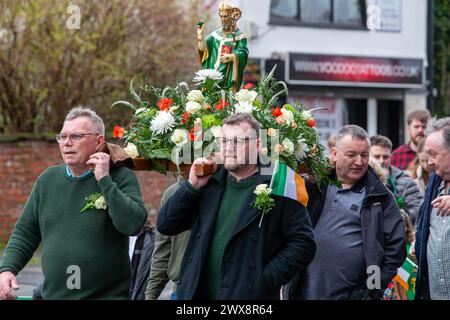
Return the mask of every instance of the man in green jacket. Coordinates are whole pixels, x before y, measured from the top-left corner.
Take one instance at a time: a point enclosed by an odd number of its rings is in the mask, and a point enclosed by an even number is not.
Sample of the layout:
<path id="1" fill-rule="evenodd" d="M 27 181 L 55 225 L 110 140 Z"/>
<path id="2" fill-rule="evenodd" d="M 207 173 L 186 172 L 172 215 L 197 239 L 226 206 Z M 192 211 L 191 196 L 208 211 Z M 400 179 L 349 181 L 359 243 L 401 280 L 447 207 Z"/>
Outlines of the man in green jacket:
<path id="1" fill-rule="evenodd" d="M 30 259 L 40 243 L 42 250 L 42 268 L 45 278 L 42 291 L 43 299 L 128 299 L 131 276 L 131 269 L 128 254 L 129 236 L 138 233 L 145 223 L 147 215 L 137 180 L 133 172 L 124 167 L 110 167 L 110 155 L 99 151 L 105 144 L 103 121 L 95 112 L 87 108 L 77 107 L 70 111 L 66 118 L 62 129 L 56 138 L 65 164 L 49 168 L 38 177 L 20 218 L 17 223 L 0 264 L 0 299 L 14 299 L 13 289 L 19 289 L 16 277 Z"/>
<path id="2" fill-rule="evenodd" d="M 176 290 L 180 272 L 181 262 L 191 233 L 190 229 L 175 236 L 166 236 L 157 231 L 155 238 L 155 244 L 148 281 L 145 294 L 146 300 L 157 300 L 162 291 L 170 279 L 174 284 L 173 292 L 171 296 L 171 300 L 176 300 Z M 160 207 L 163 207 L 167 201 L 178 189 L 180 185 L 186 178 L 180 175 L 179 181 L 170 186 L 163 194 Z"/>

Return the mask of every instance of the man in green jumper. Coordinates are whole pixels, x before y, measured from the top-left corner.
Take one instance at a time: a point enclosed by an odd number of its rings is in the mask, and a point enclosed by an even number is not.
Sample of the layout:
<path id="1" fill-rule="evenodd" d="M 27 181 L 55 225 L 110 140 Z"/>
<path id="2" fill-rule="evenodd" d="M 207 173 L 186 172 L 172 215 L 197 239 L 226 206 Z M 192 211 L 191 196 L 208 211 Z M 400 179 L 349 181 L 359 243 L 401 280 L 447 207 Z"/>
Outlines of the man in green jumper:
<path id="1" fill-rule="evenodd" d="M 273 195 L 274 206 L 267 215 L 252 206 L 256 196 L 254 192 L 256 187 L 261 184 L 269 184 L 271 179 L 270 164 L 262 157 L 257 161 L 261 143 L 259 136 L 260 125 L 249 113 L 236 113 L 224 120 L 219 140 L 221 161 L 215 163 L 223 163 L 214 174 L 200 177 L 196 174 L 196 164 L 212 162 L 204 158 L 195 160 L 187 181 L 180 183 L 177 190 L 160 210 L 157 222 L 158 231 L 167 235 L 175 235 L 190 229 L 191 233 L 181 265 L 180 275 L 177 287 L 177 299 L 280 299 L 280 287 L 287 283 L 299 272 L 305 269 L 313 258 L 315 251 L 311 223 L 305 207 L 295 200 Z"/>
<path id="2" fill-rule="evenodd" d="M 8 299 L 15 298 L 12 289 L 19 289 L 16 277 L 30 259 L 40 243 L 42 250 L 42 268 L 45 278 L 41 295 L 45 299 L 128 299 L 130 290 L 131 270 L 128 252 L 129 236 L 137 234 L 146 222 L 147 214 L 137 180 L 133 172 L 125 167 L 110 167 L 110 156 L 106 153 L 97 151 L 105 144 L 104 122 L 96 113 L 88 108 L 76 107 L 70 111 L 66 118 L 62 129 L 56 138 L 65 164 L 49 168 L 38 177 L 20 218 L 17 223 L 0 264 L 0 299 Z"/>

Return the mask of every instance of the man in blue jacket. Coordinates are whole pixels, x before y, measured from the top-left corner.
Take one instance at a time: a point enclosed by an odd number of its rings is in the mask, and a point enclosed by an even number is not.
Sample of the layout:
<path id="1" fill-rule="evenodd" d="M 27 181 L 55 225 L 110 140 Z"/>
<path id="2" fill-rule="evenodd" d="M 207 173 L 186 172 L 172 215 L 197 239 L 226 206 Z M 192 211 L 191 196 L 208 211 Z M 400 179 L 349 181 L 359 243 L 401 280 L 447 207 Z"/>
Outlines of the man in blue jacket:
<path id="1" fill-rule="evenodd" d="M 450 189 L 450 116 L 439 120 L 431 119 L 428 124 L 424 149 L 428 156 L 428 163 L 435 173 L 431 175 L 425 194 L 425 198 L 419 216 L 419 226 L 416 235 L 415 251 L 419 266 L 416 282 L 416 300 L 450 300 L 450 279 L 447 274 L 450 267 L 450 220 L 448 208 Z"/>
<path id="2" fill-rule="evenodd" d="M 251 161 L 260 149 L 259 124 L 249 113 L 237 113 L 227 118 L 224 122 L 219 142 L 223 164 L 214 174 L 202 177 L 196 175 L 195 164 L 212 162 L 204 158 L 195 160 L 188 178 L 160 210 L 157 227 L 162 234 L 173 235 L 192 228 L 192 233 L 183 258 L 177 292 L 177 299 L 279 299 L 281 286 L 287 283 L 299 272 L 305 269 L 312 259 L 315 251 L 311 225 L 306 209 L 298 202 L 288 198 L 272 196 L 275 201 L 275 207 L 261 220 L 263 213 L 250 205 L 255 199 L 254 191 L 257 185 L 270 183 L 271 175 L 266 173 L 266 166 L 260 161 Z"/>

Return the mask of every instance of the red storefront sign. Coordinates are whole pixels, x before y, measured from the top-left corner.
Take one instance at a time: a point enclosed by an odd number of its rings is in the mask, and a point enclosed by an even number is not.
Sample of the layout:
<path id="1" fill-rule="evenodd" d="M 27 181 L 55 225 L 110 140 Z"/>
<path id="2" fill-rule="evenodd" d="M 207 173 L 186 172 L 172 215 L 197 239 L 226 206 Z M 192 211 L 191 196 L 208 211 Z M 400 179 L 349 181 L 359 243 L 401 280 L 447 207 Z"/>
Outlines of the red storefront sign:
<path id="1" fill-rule="evenodd" d="M 421 87 L 423 83 L 423 63 L 421 59 L 407 59 L 363 57 L 320 55 L 289 53 L 287 64 L 287 82 L 294 84 L 333 85 L 364 86 L 371 87 Z"/>

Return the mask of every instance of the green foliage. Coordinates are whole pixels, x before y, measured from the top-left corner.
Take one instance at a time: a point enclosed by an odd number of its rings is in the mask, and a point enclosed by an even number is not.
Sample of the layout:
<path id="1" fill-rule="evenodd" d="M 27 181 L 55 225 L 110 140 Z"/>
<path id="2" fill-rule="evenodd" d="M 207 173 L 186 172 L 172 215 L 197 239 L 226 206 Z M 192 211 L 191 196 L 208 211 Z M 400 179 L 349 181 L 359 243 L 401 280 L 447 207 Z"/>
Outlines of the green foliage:
<path id="1" fill-rule="evenodd" d="M 96 208 L 95 203 L 101 196 L 102 198 L 102 193 L 99 192 L 97 193 L 92 194 L 85 198 L 86 202 L 87 202 L 85 206 L 82 208 L 80 212 L 83 213 L 87 211 L 87 210 L 94 209 Z"/>
<path id="2" fill-rule="evenodd" d="M 264 214 L 269 214 L 275 205 L 275 202 L 273 198 L 272 198 L 267 194 L 262 193 L 264 194 L 259 194 L 252 203 L 251 206 L 259 210 Z"/>

